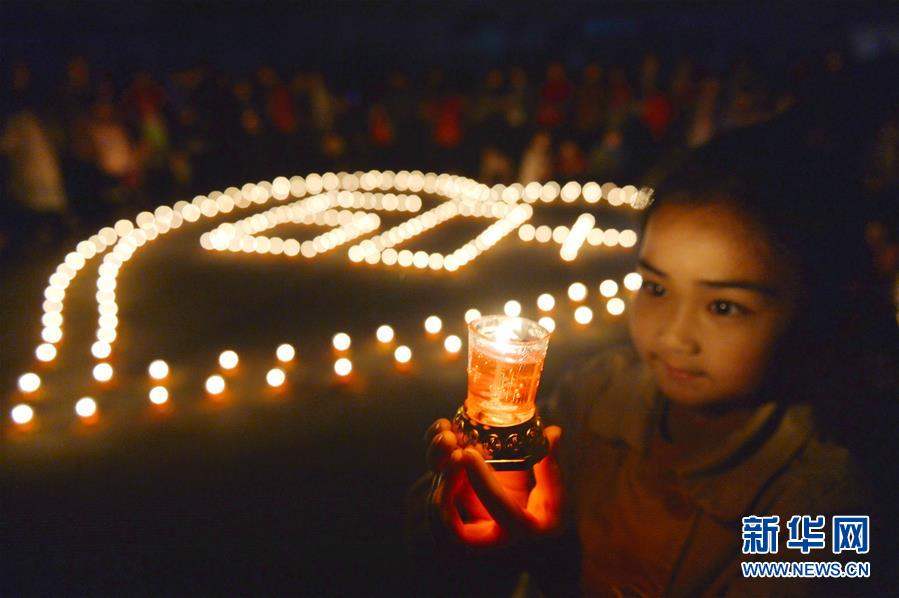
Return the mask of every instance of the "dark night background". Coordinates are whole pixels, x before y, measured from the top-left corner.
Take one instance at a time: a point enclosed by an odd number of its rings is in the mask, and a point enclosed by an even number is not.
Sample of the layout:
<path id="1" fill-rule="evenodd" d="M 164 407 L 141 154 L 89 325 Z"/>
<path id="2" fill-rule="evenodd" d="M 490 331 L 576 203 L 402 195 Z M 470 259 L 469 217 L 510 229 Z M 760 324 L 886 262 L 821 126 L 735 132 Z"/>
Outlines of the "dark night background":
<path id="1" fill-rule="evenodd" d="M 834 156 L 855 174 L 869 221 L 880 225 L 885 274 L 895 276 L 897 159 L 896 153 L 899 16 L 896 3 L 466 2 L 5 2 L 0 5 L 0 133 L 10 117 L 25 109 L 37 114 L 57 157 L 68 203 L 50 214 L 19 203 L 10 191 L 14 168 L 5 153 L 0 171 L 0 390 L 0 595 L 169 594 L 431 595 L 444 593 L 410 563 L 402 538 L 404 492 L 424 469 L 421 438 L 428 422 L 452 412 L 464 393 L 464 359 L 448 363 L 437 343 L 420 341 L 423 316 L 440 312 L 450 331 L 461 334 L 461 314 L 472 305 L 498 311 L 508 297 L 528 301 L 547 289 L 561 299 L 569 282 L 619 279 L 633 268 L 627 251 L 610 252 L 569 265 L 512 237 L 453 278 L 350 266 L 340 251 L 309 264 L 271 260 L 263 269 L 251 256 L 211 257 L 197 248 L 197 230 L 179 231 L 140 256 L 141 269 L 123 275 L 116 369 L 124 381 L 96 394 L 104 417 L 91 430 L 74 421 L 69 397 L 84 384 L 89 341 L 64 347 L 60 362 L 76 363 L 42 388 L 45 419 L 32 434 L 15 430 L 6 414 L 20 399 L 15 378 L 31 367 L 41 293 L 53 268 L 74 244 L 119 219 L 201 193 L 280 175 L 377 168 L 451 172 L 504 184 L 520 179 L 539 132 L 550 133 L 543 179 L 649 184 L 671 156 L 702 142 L 702 90 L 710 90 L 709 135 L 771 116 L 791 105 L 809 108 Z M 231 345 L 241 353 L 245 377 L 263 372 L 270 352 L 286 336 L 301 356 L 286 398 L 258 392 L 259 380 L 236 379 L 224 407 L 202 399 L 202 380 L 219 349 Z M 563 323 L 549 354 L 540 395 L 547 393 L 569 364 L 626 332 L 596 304 L 597 325 L 585 330 Z M 173 389 L 174 418 L 146 410 L 144 369 L 159 354 L 181 371 Z M 82 155 L 76 142 L 99 125 L 117 127 L 134 158 L 125 170 L 105 166 L 95 148 Z M 397 376 L 384 353 L 361 340 L 386 320 L 416 347 L 413 370 Z M 329 338 L 344 327 L 354 337 L 355 380 L 348 386 L 332 382 Z M 601 111 L 592 122 L 584 75 L 592 63 L 602 67 Z M 477 226 L 456 225 L 428 242 L 454 248 L 477 233 Z M 636 215 L 597 207 L 605 225 L 637 228 Z M 539 224 L 571 224 L 577 212 L 554 206 L 542 210 Z M 93 291 L 90 278 L 70 293 L 72 304 L 90 314 Z M 562 65 L 564 98 L 545 82 L 550 64 Z M 72 318 L 66 337 L 90 336 L 92 324 Z M 88 82 L 81 88 L 68 80 L 73 64 L 87 66 Z M 514 70 L 524 75 L 521 97 L 507 86 Z M 326 117 L 315 107 L 316 92 L 327 98 Z M 22 89 L 12 82 L 24 68 L 30 77 Z M 659 72 L 649 84 L 645 73 L 654 60 Z M 520 276 L 521 263 L 531 264 L 534 276 Z M 489 85 L 490 72 L 500 72 L 497 88 Z M 606 87 L 607 77 L 620 77 L 618 88 Z M 525 118 L 512 125 L 515 106 Z"/>

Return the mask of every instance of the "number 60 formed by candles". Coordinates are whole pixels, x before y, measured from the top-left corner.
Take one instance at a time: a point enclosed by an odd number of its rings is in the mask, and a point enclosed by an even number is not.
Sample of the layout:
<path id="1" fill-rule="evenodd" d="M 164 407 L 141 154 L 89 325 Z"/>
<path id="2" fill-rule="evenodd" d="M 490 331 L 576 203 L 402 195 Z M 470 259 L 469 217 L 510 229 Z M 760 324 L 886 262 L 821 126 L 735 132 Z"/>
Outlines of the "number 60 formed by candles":
<path id="1" fill-rule="evenodd" d="M 533 216 L 532 204 L 538 201 L 550 203 L 560 196 L 563 202 L 571 203 L 581 196 L 589 203 L 596 203 L 603 195 L 611 204 L 638 207 L 648 199 L 648 192 L 631 187 L 619 188 L 609 182 L 601 188 L 597 183 L 579 184 L 571 181 L 562 187 L 555 183 L 487 187 L 470 180 L 447 175 L 423 174 L 418 171 L 398 173 L 371 171 L 340 177 L 311 175 L 305 179 L 295 177 L 289 181 L 291 194 L 300 195 L 313 190 L 314 195 L 235 222 L 224 223 L 201 237 L 201 244 L 205 249 L 236 252 L 282 254 L 310 258 L 329 251 L 377 229 L 381 220 L 368 210 L 419 212 L 422 202 L 418 195 L 371 192 L 374 188 L 420 191 L 446 197 L 447 201 L 384 232 L 350 247 L 347 254 L 351 261 L 423 269 L 455 271 L 469 263 Z M 406 241 L 457 216 L 488 218 L 494 220 L 481 234 L 449 254 L 393 249 Z M 335 226 L 331 230 L 307 241 L 264 236 L 257 234 L 288 222 Z M 573 233 L 563 248 L 563 259 L 573 259 L 570 247 Z M 584 230 L 579 243 L 586 239 L 588 230 Z"/>

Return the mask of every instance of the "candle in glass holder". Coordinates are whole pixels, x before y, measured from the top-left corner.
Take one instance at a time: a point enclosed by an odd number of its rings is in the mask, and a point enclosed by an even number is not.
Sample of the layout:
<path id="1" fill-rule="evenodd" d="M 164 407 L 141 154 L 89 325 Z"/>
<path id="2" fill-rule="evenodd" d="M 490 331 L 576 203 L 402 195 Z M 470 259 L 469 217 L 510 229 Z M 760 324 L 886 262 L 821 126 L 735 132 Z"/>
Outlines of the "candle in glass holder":
<path id="1" fill-rule="evenodd" d="M 546 443 L 535 405 L 535 398 L 545 358 L 550 333 L 537 323 L 524 318 L 494 315 L 483 317 L 469 323 L 468 389 L 466 398 L 455 418 L 455 425 L 463 434 L 466 444 L 479 444 L 483 449 L 488 462 L 498 469 L 527 469 L 545 454 Z"/>
<path id="2" fill-rule="evenodd" d="M 548 344 L 549 333 L 539 325 L 524 318 L 496 316 L 489 316 L 472 322 L 469 327 L 468 394 L 465 403 L 465 410 L 470 418 L 482 424 L 496 426 L 508 426 L 522 423 L 532 418 L 536 412 L 534 402 Z"/>

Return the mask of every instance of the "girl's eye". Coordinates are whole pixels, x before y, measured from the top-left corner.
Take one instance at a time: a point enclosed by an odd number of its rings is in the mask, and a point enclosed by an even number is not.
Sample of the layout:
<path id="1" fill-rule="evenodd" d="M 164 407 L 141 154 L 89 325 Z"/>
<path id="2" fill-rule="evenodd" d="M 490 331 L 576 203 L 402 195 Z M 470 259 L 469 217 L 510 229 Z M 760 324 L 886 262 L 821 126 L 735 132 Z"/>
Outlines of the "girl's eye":
<path id="1" fill-rule="evenodd" d="M 641 286 L 641 291 L 651 296 L 656 297 L 662 297 L 665 293 L 665 289 L 660 285 L 651 281 L 644 279 Z"/>
<path id="2" fill-rule="evenodd" d="M 716 300 L 709 305 L 709 309 L 713 314 L 723 316 L 735 316 L 748 314 L 749 310 L 738 304 L 730 301 L 722 300 Z"/>

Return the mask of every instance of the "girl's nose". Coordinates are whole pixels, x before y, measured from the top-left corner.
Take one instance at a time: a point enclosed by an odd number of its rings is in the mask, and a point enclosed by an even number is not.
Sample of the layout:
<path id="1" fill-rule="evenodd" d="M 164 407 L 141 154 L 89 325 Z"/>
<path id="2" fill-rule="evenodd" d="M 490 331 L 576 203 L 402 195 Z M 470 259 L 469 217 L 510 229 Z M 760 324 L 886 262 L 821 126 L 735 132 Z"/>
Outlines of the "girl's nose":
<path id="1" fill-rule="evenodd" d="M 659 330 L 658 339 L 662 349 L 674 353 L 694 354 L 699 352 L 700 347 L 697 328 L 698 324 L 691 316 L 686 306 L 671 310 L 669 317 L 663 321 Z"/>

